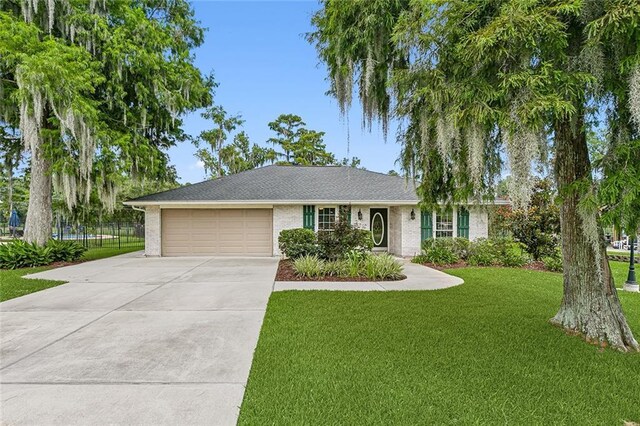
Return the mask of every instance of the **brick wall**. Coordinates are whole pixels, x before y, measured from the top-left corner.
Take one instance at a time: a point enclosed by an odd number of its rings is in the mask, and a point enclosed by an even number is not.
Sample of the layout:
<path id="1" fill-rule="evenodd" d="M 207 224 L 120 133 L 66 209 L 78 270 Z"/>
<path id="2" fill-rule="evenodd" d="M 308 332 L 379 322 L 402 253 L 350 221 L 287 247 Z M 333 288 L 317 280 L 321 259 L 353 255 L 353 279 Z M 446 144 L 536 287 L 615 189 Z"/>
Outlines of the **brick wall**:
<path id="1" fill-rule="evenodd" d="M 388 226 L 389 232 L 388 245 L 388 249 L 390 253 L 401 255 L 402 251 L 402 216 L 401 207 L 393 206 L 389 208 L 389 221 Z"/>
<path id="2" fill-rule="evenodd" d="M 145 256 L 161 256 L 161 208 L 154 206 L 150 206 L 145 209 Z"/>
<path id="3" fill-rule="evenodd" d="M 402 234 L 402 253 L 397 253 L 404 257 L 413 256 L 420 253 L 421 241 L 421 228 L 420 211 L 417 206 L 404 206 L 400 208 L 401 212 Z M 411 220 L 411 211 L 413 208 L 415 215 L 415 219 Z"/>
<path id="4" fill-rule="evenodd" d="M 273 206 L 273 253 L 275 257 L 281 255 L 278 245 L 278 238 L 281 231 L 285 229 L 303 228 L 303 206 L 299 205 L 293 206 Z M 317 220 L 317 213 L 316 215 L 316 222 Z"/>
<path id="5" fill-rule="evenodd" d="M 470 215 L 469 220 L 469 239 L 474 240 L 478 238 L 488 238 L 488 212 L 486 208 L 481 206 L 477 206 L 475 207 L 470 207 L 469 210 Z"/>

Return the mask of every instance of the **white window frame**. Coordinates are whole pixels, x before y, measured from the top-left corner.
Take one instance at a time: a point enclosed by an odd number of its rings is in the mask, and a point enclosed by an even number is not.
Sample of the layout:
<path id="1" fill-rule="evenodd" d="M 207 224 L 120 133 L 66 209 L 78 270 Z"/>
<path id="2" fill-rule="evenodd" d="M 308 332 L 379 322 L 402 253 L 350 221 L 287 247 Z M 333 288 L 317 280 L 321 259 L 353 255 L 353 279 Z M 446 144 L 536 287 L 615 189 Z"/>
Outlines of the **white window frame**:
<path id="1" fill-rule="evenodd" d="M 339 206 L 318 206 L 316 210 L 316 229 L 319 231 L 329 231 L 333 230 L 337 221 L 338 211 Z M 321 216 L 320 211 L 325 209 L 333 209 L 333 226 L 329 228 L 325 228 L 321 227 L 321 223 L 320 218 Z"/>
<path id="2" fill-rule="evenodd" d="M 457 209 L 453 207 L 450 211 L 451 215 L 451 229 L 445 228 L 441 228 L 437 225 L 439 224 L 438 220 L 439 212 L 436 210 L 434 210 L 432 219 L 433 227 L 433 238 L 453 238 L 457 236 L 456 225 L 457 227 L 456 220 L 456 213 Z M 451 234 L 449 235 L 438 235 L 439 232 L 442 233 L 446 232 Z M 446 215 L 447 211 L 444 212 Z"/>

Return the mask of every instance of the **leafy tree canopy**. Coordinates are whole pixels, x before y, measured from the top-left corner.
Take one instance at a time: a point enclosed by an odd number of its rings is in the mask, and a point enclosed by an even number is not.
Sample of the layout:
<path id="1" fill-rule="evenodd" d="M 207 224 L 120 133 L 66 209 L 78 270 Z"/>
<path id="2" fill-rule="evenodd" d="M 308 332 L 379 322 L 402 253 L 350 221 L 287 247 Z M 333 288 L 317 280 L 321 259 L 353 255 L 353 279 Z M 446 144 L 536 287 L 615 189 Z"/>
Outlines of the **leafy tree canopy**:
<path id="1" fill-rule="evenodd" d="M 203 30 L 198 26 L 188 1 L 126 0 L 98 1 L 23 0 L 0 2 L 0 88 L 3 94 L 0 104 L 0 114 L 5 121 L 20 129 L 23 141 L 31 153 L 32 185 L 44 185 L 31 190 L 32 194 L 50 191 L 48 183 L 51 178 L 69 208 L 88 200 L 94 186 L 104 207 L 114 208 L 117 190 L 115 177 L 125 173 L 132 177 L 144 176 L 163 179 L 167 168 L 166 148 L 186 138 L 181 129 L 180 114 L 208 104 L 210 83 L 193 64 L 191 50 L 203 42 Z M 45 193 L 41 200 L 30 200 L 30 218 L 42 218 L 42 223 L 34 224 L 29 239 L 40 242 L 51 232 L 44 224 L 52 209 Z"/>
<path id="2" fill-rule="evenodd" d="M 362 108 L 365 127 L 378 118 L 386 134 L 390 118 L 395 117 L 401 123 L 397 138 L 402 145 L 401 166 L 408 177 L 416 178 L 418 191 L 426 206 L 494 197 L 495 182 L 505 168 L 501 159 L 506 158 L 510 175 L 508 191 L 515 208 L 529 205 L 533 191 L 535 166 L 553 163 L 562 224 L 564 295 L 562 306 L 552 322 L 596 342 L 607 342 L 623 350 L 640 348 L 623 316 L 612 280 L 602 236 L 602 223 L 618 223 L 622 228 L 635 232 L 640 221 L 640 53 L 640 3 L 636 0 L 452 0 L 413 1 L 409 0 L 321 0 L 322 8 L 311 18 L 315 30 L 307 36 L 328 68 L 331 95 L 335 96 L 343 112 L 349 109 L 355 89 Z M 603 157 L 594 163 L 590 161 L 586 134 L 599 118 L 608 138 Z M 594 179 L 594 165 L 602 178 Z"/>

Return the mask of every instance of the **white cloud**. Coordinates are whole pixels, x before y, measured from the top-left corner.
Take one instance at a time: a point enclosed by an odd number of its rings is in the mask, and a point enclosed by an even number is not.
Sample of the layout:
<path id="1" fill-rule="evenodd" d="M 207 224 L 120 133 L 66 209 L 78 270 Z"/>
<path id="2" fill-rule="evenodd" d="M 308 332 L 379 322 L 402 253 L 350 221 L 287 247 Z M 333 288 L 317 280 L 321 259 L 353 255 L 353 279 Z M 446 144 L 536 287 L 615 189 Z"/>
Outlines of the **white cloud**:
<path id="1" fill-rule="evenodd" d="M 189 166 L 189 170 L 202 169 L 204 169 L 204 162 L 201 160 L 197 160 L 195 163 Z"/>

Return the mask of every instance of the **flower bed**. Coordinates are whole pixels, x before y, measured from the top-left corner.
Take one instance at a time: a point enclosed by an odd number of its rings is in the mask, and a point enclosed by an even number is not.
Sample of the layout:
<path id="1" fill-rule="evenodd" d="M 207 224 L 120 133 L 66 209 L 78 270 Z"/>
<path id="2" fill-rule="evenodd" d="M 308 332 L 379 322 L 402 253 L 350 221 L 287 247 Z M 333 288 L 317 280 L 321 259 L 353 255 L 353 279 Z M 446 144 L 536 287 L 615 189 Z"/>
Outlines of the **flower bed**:
<path id="1" fill-rule="evenodd" d="M 384 281 L 396 281 L 406 279 L 404 274 L 391 278 L 371 279 L 365 276 L 360 275 L 356 276 L 348 276 L 326 275 L 315 277 L 309 277 L 303 276 L 297 273 L 294 268 L 293 261 L 290 259 L 284 259 L 279 262 L 278 269 L 276 275 L 275 281 L 317 281 L 340 282 L 361 282 Z"/>

